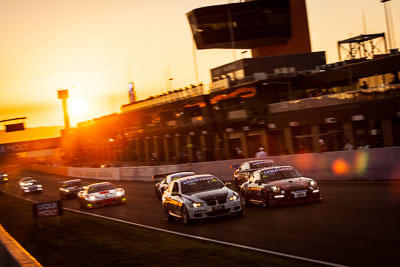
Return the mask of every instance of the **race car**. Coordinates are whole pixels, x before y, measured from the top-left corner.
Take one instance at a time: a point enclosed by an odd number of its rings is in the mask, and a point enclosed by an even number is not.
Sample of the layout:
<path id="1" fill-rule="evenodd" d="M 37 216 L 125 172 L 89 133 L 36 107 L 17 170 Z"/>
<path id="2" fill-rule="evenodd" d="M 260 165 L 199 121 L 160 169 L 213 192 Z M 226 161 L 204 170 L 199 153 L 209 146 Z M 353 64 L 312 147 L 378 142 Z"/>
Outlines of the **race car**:
<path id="1" fill-rule="evenodd" d="M 246 161 L 239 165 L 233 165 L 232 164 L 231 169 L 235 168 L 233 181 L 235 185 L 239 188 L 244 182 L 246 182 L 253 172 L 255 171 L 266 167 L 277 166 L 277 165 L 273 160 L 269 159 L 264 159 L 262 160 L 256 160 Z"/>
<path id="2" fill-rule="evenodd" d="M 176 218 L 181 218 L 186 225 L 195 219 L 208 218 L 227 215 L 231 214 L 242 215 L 242 208 L 239 194 L 232 190 L 228 189 L 222 181 L 216 177 L 210 174 L 200 174 L 181 178 L 173 181 L 164 193 L 162 197 L 162 203 L 165 219 L 168 221 L 172 221 Z"/>
<path id="3" fill-rule="evenodd" d="M 20 187 L 25 186 L 23 185 L 28 185 L 31 180 L 35 180 L 31 177 L 24 177 L 20 179 L 19 182 Z"/>
<path id="4" fill-rule="evenodd" d="M 61 185 L 59 189 L 59 195 L 61 200 L 67 199 L 76 198 L 79 191 L 82 191 L 81 183 L 81 179 L 76 179 L 74 180 L 69 180 L 61 182 L 60 181 Z"/>
<path id="5" fill-rule="evenodd" d="M 81 208 L 92 208 L 111 205 L 118 204 L 126 203 L 127 199 L 125 195 L 125 191 L 122 187 L 117 187 L 113 184 L 109 182 L 102 182 L 100 183 L 96 183 L 88 185 L 89 186 L 84 186 L 82 191 L 77 194 Z"/>
<path id="6" fill-rule="evenodd" d="M 28 180 L 26 178 L 25 182 L 21 182 L 20 185 L 21 192 L 22 194 L 33 193 L 42 193 L 43 191 L 43 187 L 38 181 L 33 179 L 30 177 L 28 177 L 32 179 Z"/>
<path id="7" fill-rule="evenodd" d="M 8 182 L 8 175 L 6 173 L 2 172 L 0 172 L 0 183 L 4 183 Z"/>
<path id="8" fill-rule="evenodd" d="M 310 178 L 303 177 L 293 166 L 278 166 L 276 167 L 270 167 L 261 169 L 256 171 L 250 176 L 249 180 L 242 185 L 240 192 L 243 204 L 250 204 L 248 203 L 260 204 L 264 207 L 267 207 L 280 205 L 319 201 L 322 200 L 319 187 L 316 181 Z"/>
<path id="9" fill-rule="evenodd" d="M 164 192 L 168 187 L 171 182 L 177 179 L 188 176 L 192 175 L 196 175 L 195 174 L 194 172 L 176 172 L 178 173 L 173 173 L 166 176 L 162 181 L 155 184 L 155 194 L 160 201 Z"/>

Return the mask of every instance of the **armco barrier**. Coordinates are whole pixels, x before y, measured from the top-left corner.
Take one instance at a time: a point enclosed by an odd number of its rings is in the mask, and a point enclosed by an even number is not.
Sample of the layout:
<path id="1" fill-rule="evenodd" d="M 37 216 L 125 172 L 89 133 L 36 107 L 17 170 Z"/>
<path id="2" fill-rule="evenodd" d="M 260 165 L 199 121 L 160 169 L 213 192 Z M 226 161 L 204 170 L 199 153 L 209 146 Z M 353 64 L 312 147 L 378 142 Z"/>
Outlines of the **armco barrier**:
<path id="1" fill-rule="evenodd" d="M 34 258 L 10 235 L 8 233 L 0 224 L 0 266 L 5 267 L 16 267 L 27 266 L 35 267 L 43 266 Z"/>
<path id="2" fill-rule="evenodd" d="M 296 154 L 281 156 L 268 157 L 280 165 L 289 165 L 293 166 L 306 176 L 313 178 L 318 181 L 346 181 L 358 179 L 363 180 L 381 180 L 385 179 L 396 180 L 400 180 L 400 147 L 389 147 L 364 150 L 341 151 L 318 153 Z M 246 159 L 238 159 L 196 163 L 188 164 L 153 166 L 113 168 L 102 168 L 49 167 L 37 165 L 32 167 L 33 170 L 71 176 L 69 177 L 89 178 L 109 180 L 152 181 L 152 176 L 159 174 L 190 170 L 199 173 L 210 173 L 226 181 L 233 179 L 233 170 L 229 166 L 239 164 L 252 158 Z M 57 168 L 61 169 L 56 171 Z"/>

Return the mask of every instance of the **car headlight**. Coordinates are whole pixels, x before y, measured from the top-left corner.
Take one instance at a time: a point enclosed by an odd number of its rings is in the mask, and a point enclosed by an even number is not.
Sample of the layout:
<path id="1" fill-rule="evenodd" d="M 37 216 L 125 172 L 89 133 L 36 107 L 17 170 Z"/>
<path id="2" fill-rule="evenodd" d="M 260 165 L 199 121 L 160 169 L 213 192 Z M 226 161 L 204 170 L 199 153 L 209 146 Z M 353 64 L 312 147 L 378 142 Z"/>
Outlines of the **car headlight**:
<path id="1" fill-rule="evenodd" d="M 90 194 L 89 199 L 91 201 L 93 201 L 97 198 L 95 196 L 91 195 Z"/>
<path id="2" fill-rule="evenodd" d="M 196 202 L 191 204 L 193 205 L 192 206 L 195 208 L 197 208 L 203 206 L 202 203 Z"/>
<path id="3" fill-rule="evenodd" d="M 64 191 L 68 193 L 70 191 L 68 189 L 64 189 Z"/>
<path id="4" fill-rule="evenodd" d="M 119 197 L 123 195 L 121 191 L 116 191 L 116 196 Z"/>
<path id="5" fill-rule="evenodd" d="M 271 186 L 271 190 L 276 193 L 280 191 L 279 187 L 275 186 Z"/>
<path id="6" fill-rule="evenodd" d="M 315 187 L 317 186 L 317 182 L 313 180 L 311 180 L 310 181 L 309 180 L 310 186 Z"/>
<path id="7" fill-rule="evenodd" d="M 238 196 L 235 192 L 229 199 L 230 201 L 234 201 L 238 200 L 239 197 Z"/>
<path id="8" fill-rule="evenodd" d="M 43 186 L 41 185 L 37 185 L 38 188 L 41 188 Z"/>

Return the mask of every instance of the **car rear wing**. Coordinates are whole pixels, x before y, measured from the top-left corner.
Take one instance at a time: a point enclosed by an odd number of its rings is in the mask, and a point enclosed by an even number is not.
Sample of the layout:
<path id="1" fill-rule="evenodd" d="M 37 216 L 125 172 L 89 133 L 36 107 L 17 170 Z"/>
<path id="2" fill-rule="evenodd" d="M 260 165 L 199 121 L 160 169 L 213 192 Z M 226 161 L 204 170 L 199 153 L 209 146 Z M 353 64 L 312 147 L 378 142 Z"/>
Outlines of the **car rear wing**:
<path id="1" fill-rule="evenodd" d="M 236 169 L 241 165 L 239 164 L 234 164 L 230 166 L 230 169 Z"/>
<path id="2" fill-rule="evenodd" d="M 185 170 L 187 171 L 180 171 L 176 172 L 176 171 L 174 172 L 162 174 L 158 174 L 152 175 L 152 180 L 155 181 L 159 181 L 163 180 L 167 176 L 171 174 L 179 173 L 184 172 L 192 172 L 189 170 Z"/>
<path id="3" fill-rule="evenodd" d="M 58 182 L 60 184 L 67 182 L 77 182 L 81 183 L 83 181 L 80 179 L 72 179 L 74 180 L 69 180 Z"/>

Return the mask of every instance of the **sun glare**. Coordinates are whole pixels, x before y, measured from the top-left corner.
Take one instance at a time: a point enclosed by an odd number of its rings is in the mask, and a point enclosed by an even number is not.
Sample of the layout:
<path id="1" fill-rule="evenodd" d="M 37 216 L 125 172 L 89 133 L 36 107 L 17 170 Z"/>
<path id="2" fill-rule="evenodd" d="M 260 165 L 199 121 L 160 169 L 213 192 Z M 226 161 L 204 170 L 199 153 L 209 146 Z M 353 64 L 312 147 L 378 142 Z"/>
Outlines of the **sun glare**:
<path id="1" fill-rule="evenodd" d="M 70 112 L 74 115 L 81 116 L 86 114 L 88 107 L 88 105 L 86 101 L 82 98 L 79 98 L 75 99 L 71 99 L 69 106 L 69 112 Z"/>

